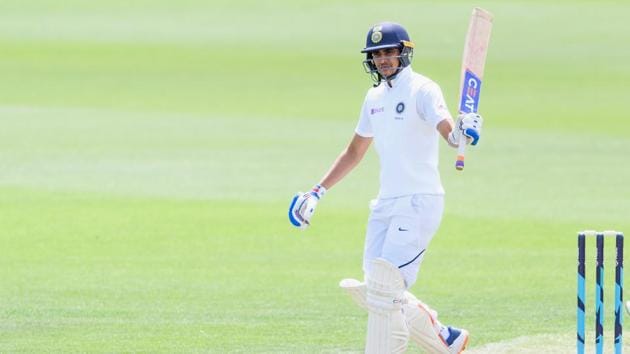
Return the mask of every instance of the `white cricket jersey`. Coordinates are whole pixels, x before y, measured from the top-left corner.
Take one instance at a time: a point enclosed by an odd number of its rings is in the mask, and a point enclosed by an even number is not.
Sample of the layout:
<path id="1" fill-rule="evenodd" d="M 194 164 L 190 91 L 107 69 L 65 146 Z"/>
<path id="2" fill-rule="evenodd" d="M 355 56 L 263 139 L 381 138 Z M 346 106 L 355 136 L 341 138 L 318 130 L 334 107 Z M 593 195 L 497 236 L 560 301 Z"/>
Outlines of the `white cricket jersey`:
<path id="1" fill-rule="evenodd" d="M 438 122 L 451 117 L 444 100 L 440 87 L 430 79 L 414 72 L 409 66 L 402 70 L 392 82 L 392 88 L 384 82 L 368 91 L 361 111 L 360 119 L 354 132 L 361 136 L 374 138 L 375 147 L 379 156 L 381 169 L 379 198 L 387 198 L 415 194 L 444 194 L 438 170 L 439 133 L 437 129 Z"/>

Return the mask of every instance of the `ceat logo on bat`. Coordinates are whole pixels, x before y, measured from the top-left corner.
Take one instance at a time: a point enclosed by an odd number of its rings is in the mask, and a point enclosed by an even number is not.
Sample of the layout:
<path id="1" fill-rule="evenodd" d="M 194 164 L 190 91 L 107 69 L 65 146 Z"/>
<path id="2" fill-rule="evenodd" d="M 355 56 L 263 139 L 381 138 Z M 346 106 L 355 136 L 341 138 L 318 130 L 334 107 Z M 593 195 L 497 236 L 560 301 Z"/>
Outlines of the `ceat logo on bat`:
<path id="1" fill-rule="evenodd" d="M 477 112 L 478 107 L 480 90 L 481 86 L 481 81 L 475 74 L 468 70 L 466 70 L 465 75 L 464 82 L 461 95 L 461 100 L 460 104 L 459 111 L 464 113 Z"/>

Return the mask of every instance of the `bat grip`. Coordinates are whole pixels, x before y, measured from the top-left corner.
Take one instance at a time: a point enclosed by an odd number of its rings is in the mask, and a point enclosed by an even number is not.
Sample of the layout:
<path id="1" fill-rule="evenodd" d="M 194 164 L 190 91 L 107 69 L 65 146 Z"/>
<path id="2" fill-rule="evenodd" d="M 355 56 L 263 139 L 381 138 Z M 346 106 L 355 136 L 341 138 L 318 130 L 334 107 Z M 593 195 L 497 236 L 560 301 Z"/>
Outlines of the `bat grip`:
<path id="1" fill-rule="evenodd" d="M 465 153 L 467 141 L 467 137 L 462 133 L 460 136 L 458 144 L 457 153 L 457 157 L 456 161 L 455 166 L 457 170 L 462 171 L 464 168 Z"/>

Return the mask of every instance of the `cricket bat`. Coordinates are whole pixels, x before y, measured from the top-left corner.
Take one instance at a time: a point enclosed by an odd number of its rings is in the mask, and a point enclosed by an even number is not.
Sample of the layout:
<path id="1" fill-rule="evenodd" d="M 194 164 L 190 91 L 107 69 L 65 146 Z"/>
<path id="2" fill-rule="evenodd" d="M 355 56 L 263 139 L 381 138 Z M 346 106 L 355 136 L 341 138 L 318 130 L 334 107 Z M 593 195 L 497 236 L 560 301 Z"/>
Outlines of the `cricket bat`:
<path id="1" fill-rule="evenodd" d="M 459 113 L 469 113 L 478 111 L 479 97 L 484 73 L 484 69 L 486 58 L 492 27 L 493 15 L 489 12 L 483 9 L 477 7 L 473 9 L 465 42 L 461 71 Z M 466 141 L 467 137 L 462 133 L 458 145 L 457 158 L 455 166 L 457 170 L 463 170 L 465 157 Z"/>

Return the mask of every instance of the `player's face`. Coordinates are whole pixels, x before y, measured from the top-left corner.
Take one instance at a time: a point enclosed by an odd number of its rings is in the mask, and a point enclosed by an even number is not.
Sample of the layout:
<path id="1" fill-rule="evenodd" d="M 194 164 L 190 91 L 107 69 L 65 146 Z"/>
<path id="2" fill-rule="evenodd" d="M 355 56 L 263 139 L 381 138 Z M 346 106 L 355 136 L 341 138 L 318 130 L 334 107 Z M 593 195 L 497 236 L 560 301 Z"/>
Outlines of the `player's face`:
<path id="1" fill-rule="evenodd" d="M 379 73 L 384 77 L 388 77 L 396 73 L 396 71 L 400 64 L 398 56 L 401 54 L 398 48 L 386 48 L 388 49 L 383 49 L 373 52 L 372 55 L 373 61 L 377 68 Z"/>

